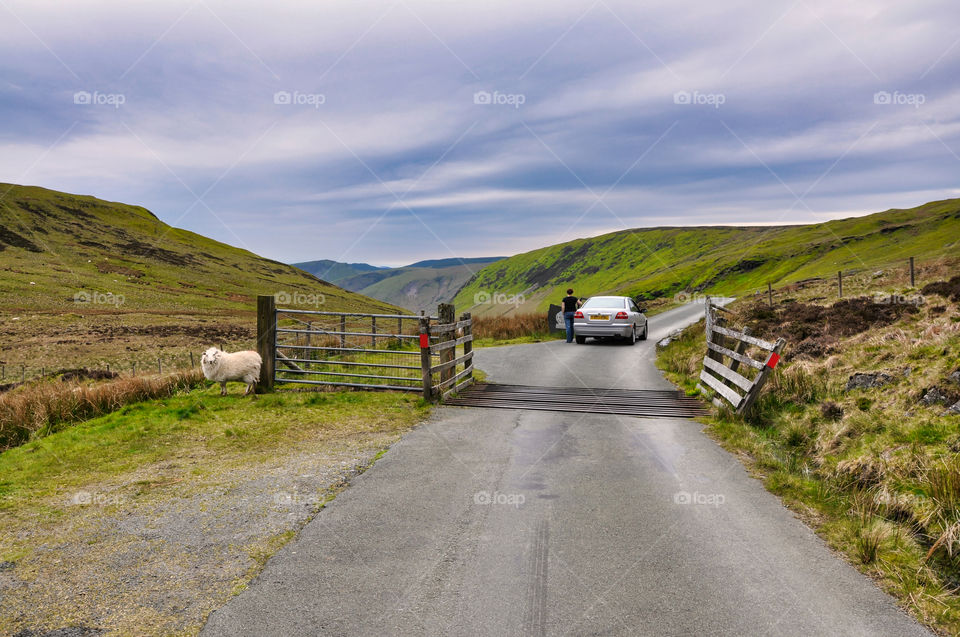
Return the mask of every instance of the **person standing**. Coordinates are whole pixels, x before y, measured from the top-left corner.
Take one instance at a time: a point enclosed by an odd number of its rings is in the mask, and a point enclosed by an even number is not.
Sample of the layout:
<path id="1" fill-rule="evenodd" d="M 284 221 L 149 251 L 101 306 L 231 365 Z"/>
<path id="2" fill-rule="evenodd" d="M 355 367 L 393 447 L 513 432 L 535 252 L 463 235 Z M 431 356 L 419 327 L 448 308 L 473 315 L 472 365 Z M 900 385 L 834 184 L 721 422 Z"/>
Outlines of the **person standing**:
<path id="1" fill-rule="evenodd" d="M 580 300 L 574 295 L 574 291 L 572 288 L 567 290 L 567 296 L 563 298 L 561 305 L 561 310 L 563 314 L 566 327 L 566 342 L 571 343 L 574 339 L 574 331 L 573 326 L 575 313 L 581 304 Z"/>

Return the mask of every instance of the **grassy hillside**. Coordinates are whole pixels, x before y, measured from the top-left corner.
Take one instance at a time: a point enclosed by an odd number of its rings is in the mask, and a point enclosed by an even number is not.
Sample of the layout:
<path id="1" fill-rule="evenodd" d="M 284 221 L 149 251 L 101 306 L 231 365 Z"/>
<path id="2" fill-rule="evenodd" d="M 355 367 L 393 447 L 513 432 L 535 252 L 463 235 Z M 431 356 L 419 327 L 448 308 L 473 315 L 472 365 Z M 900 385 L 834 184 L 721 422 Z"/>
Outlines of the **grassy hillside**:
<path id="1" fill-rule="evenodd" d="M 258 294 L 286 295 L 288 303 L 306 309 L 394 312 L 398 308 L 336 287 L 298 269 L 163 223 L 145 208 L 39 188 L 0 184 L 0 314 L 0 364 L 10 368 L 18 365 L 57 367 L 84 365 L 150 363 L 156 368 L 157 357 L 176 351 L 183 361 L 190 350 L 197 352 L 212 344 L 250 346 L 255 336 L 255 302 Z"/>
<path id="2" fill-rule="evenodd" d="M 755 227 L 705 227 L 633 229 L 551 246 L 505 259 L 485 267 L 456 295 L 455 306 L 481 315 L 545 310 L 550 302 L 556 302 L 571 285 L 583 296 L 605 293 L 642 294 L 651 299 L 663 299 L 684 291 L 736 295 L 766 287 L 768 282 L 776 286 L 809 278 L 835 275 L 838 270 L 849 271 L 880 267 L 913 256 L 928 261 L 960 253 L 960 199 L 934 202 L 909 210 L 891 210 L 871 215 L 804 226 Z M 522 303 L 516 303 L 514 295 L 522 295 Z"/>
<path id="3" fill-rule="evenodd" d="M 730 324 L 750 327 L 752 334 L 768 340 L 789 339 L 784 357 L 749 415 L 740 417 L 724 407 L 705 420 L 706 430 L 733 452 L 836 550 L 901 601 L 902 606 L 943 635 L 960 634 L 960 427 L 960 275 L 948 282 L 930 283 L 917 290 L 888 279 L 863 290 L 868 295 L 824 305 L 785 299 L 771 307 L 748 298 L 733 303 Z M 702 321 L 658 351 L 658 364 L 672 381 L 694 394 L 705 351 Z M 831 295 L 830 284 L 821 281 L 802 291 L 817 300 Z"/>
<path id="4" fill-rule="evenodd" d="M 461 287 L 482 267 L 502 259 L 503 257 L 460 258 L 427 260 L 398 268 L 378 268 L 364 264 L 345 264 L 332 261 L 318 261 L 294 264 L 295 266 L 317 274 L 328 272 L 327 279 L 349 290 L 415 311 L 422 310 L 434 311 L 438 303 L 450 301 Z"/>

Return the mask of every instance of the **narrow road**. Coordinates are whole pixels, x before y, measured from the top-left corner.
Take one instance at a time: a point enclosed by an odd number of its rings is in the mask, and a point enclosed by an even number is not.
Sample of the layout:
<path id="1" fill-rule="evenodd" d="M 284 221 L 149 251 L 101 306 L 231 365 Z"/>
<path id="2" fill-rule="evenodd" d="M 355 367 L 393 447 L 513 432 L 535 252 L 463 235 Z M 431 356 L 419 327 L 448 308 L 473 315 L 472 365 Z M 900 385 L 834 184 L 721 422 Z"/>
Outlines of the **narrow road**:
<path id="1" fill-rule="evenodd" d="M 865 577 L 835 555 L 692 421 L 584 414 L 445 407 L 404 438 L 279 552 L 247 590 L 212 615 L 202 635 L 464 635 L 525 636 L 548 635 L 930 635 Z M 545 343 L 478 350 L 477 362 L 492 382 L 647 389 L 671 388 L 653 366 L 655 340 L 701 316 L 703 305 L 691 305 L 651 318 L 650 340 L 635 345 Z"/>

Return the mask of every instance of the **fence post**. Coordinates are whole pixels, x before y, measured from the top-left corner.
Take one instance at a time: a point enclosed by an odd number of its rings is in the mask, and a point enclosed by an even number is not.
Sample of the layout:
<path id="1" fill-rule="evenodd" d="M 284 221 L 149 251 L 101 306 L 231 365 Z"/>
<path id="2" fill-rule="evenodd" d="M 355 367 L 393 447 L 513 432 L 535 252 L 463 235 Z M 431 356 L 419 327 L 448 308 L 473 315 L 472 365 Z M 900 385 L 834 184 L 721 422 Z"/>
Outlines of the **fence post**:
<path id="1" fill-rule="evenodd" d="M 442 303 L 438 305 L 438 311 L 439 323 L 442 325 L 454 324 L 456 322 L 454 305 Z M 440 363 L 450 362 L 456 358 L 456 347 L 449 347 L 440 351 Z M 455 367 L 449 367 L 441 372 L 440 381 L 442 383 L 452 378 L 456 373 Z M 440 342 L 443 343 L 456 339 L 456 335 L 455 331 L 448 331 L 440 334 Z M 444 385 L 444 390 L 448 389 Z"/>
<path id="2" fill-rule="evenodd" d="M 419 321 L 419 329 L 423 391 L 423 398 L 428 401 L 432 399 L 433 392 L 432 387 L 431 367 L 432 363 L 430 347 L 429 328 L 429 318 L 424 316 L 422 311 Z"/>
<path id="3" fill-rule="evenodd" d="M 260 372 L 260 378 L 256 388 L 259 393 L 273 392 L 276 360 L 276 301 L 274 295 L 259 295 L 257 303 L 257 350 L 262 360 Z"/>
<path id="4" fill-rule="evenodd" d="M 189 353 L 190 359 L 190 365 L 191 369 L 194 368 L 195 365 L 194 360 L 194 355 L 192 351 L 192 349 Z"/>
<path id="5" fill-rule="evenodd" d="M 371 348 L 374 349 L 376 348 L 376 344 L 377 336 L 376 338 L 377 328 L 377 318 L 378 317 L 374 316 L 370 318 L 372 322 L 371 329 Z"/>
<path id="6" fill-rule="evenodd" d="M 915 278 L 914 261 L 914 257 L 910 256 L 909 259 L 910 283 L 911 288 L 915 287 Z"/>
<path id="7" fill-rule="evenodd" d="M 842 271 L 838 271 L 838 298 L 842 298 L 843 296 Z"/>
<path id="8" fill-rule="evenodd" d="M 773 307 L 772 292 L 772 284 L 768 282 L 768 303 L 770 307 Z"/>
<path id="9" fill-rule="evenodd" d="M 398 350 L 402 345 L 403 339 L 398 336 L 403 334 L 403 319 L 398 317 L 397 322 L 397 331 L 398 337 L 396 343 Z M 423 314 L 422 310 L 420 314 Z"/>
<path id="10" fill-rule="evenodd" d="M 471 313 L 465 312 L 460 319 L 468 322 L 464 329 L 464 337 L 472 335 L 472 322 Z M 469 355 L 472 351 L 472 341 L 468 341 L 464 343 L 464 356 Z M 472 371 L 470 371 L 466 374 L 463 382 L 472 381 Z M 465 362 L 465 368 L 470 369 L 473 363 L 472 358 Z"/>
<path id="11" fill-rule="evenodd" d="M 341 313 L 340 320 L 340 345 L 341 351 L 337 353 L 343 355 L 343 351 L 346 347 L 346 315 Z"/>
<path id="12" fill-rule="evenodd" d="M 158 374 L 162 374 L 162 364 L 161 359 L 158 355 Z"/>
<path id="13" fill-rule="evenodd" d="M 721 344 L 716 342 L 718 338 L 722 338 L 720 334 L 715 334 L 713 328 L 717 320 L 713 313 L 712 303 L 712 299 L 708 296 L 705 303 L 706 309 L 706 327 L 705 331 L 706 339 L 708 344 L 707 349 L 707 356 L 712 359 L 722 363 L 722 355 L 710 349 L 708 343 Z"/>

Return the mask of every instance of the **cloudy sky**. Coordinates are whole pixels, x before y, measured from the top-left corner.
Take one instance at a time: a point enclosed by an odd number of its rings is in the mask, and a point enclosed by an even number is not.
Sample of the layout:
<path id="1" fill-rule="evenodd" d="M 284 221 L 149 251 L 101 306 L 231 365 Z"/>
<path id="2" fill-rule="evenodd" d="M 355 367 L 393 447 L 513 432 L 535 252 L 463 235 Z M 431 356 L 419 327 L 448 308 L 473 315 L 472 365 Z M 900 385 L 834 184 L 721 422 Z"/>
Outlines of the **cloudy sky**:
<path id="1" fill-rule="evenodd" d="M 398 265 L 426 258 L 511 254 L 578 237 L 631 227 L 665 225 L 806 223 L 960 196 L 960 15 L 955 0 L 896 0 L 558 1 L 231 1 L 0 0 L 0 181 L 42 186 L 146 206 L 165 221 L 279 260 L 331 259 Z"/>

